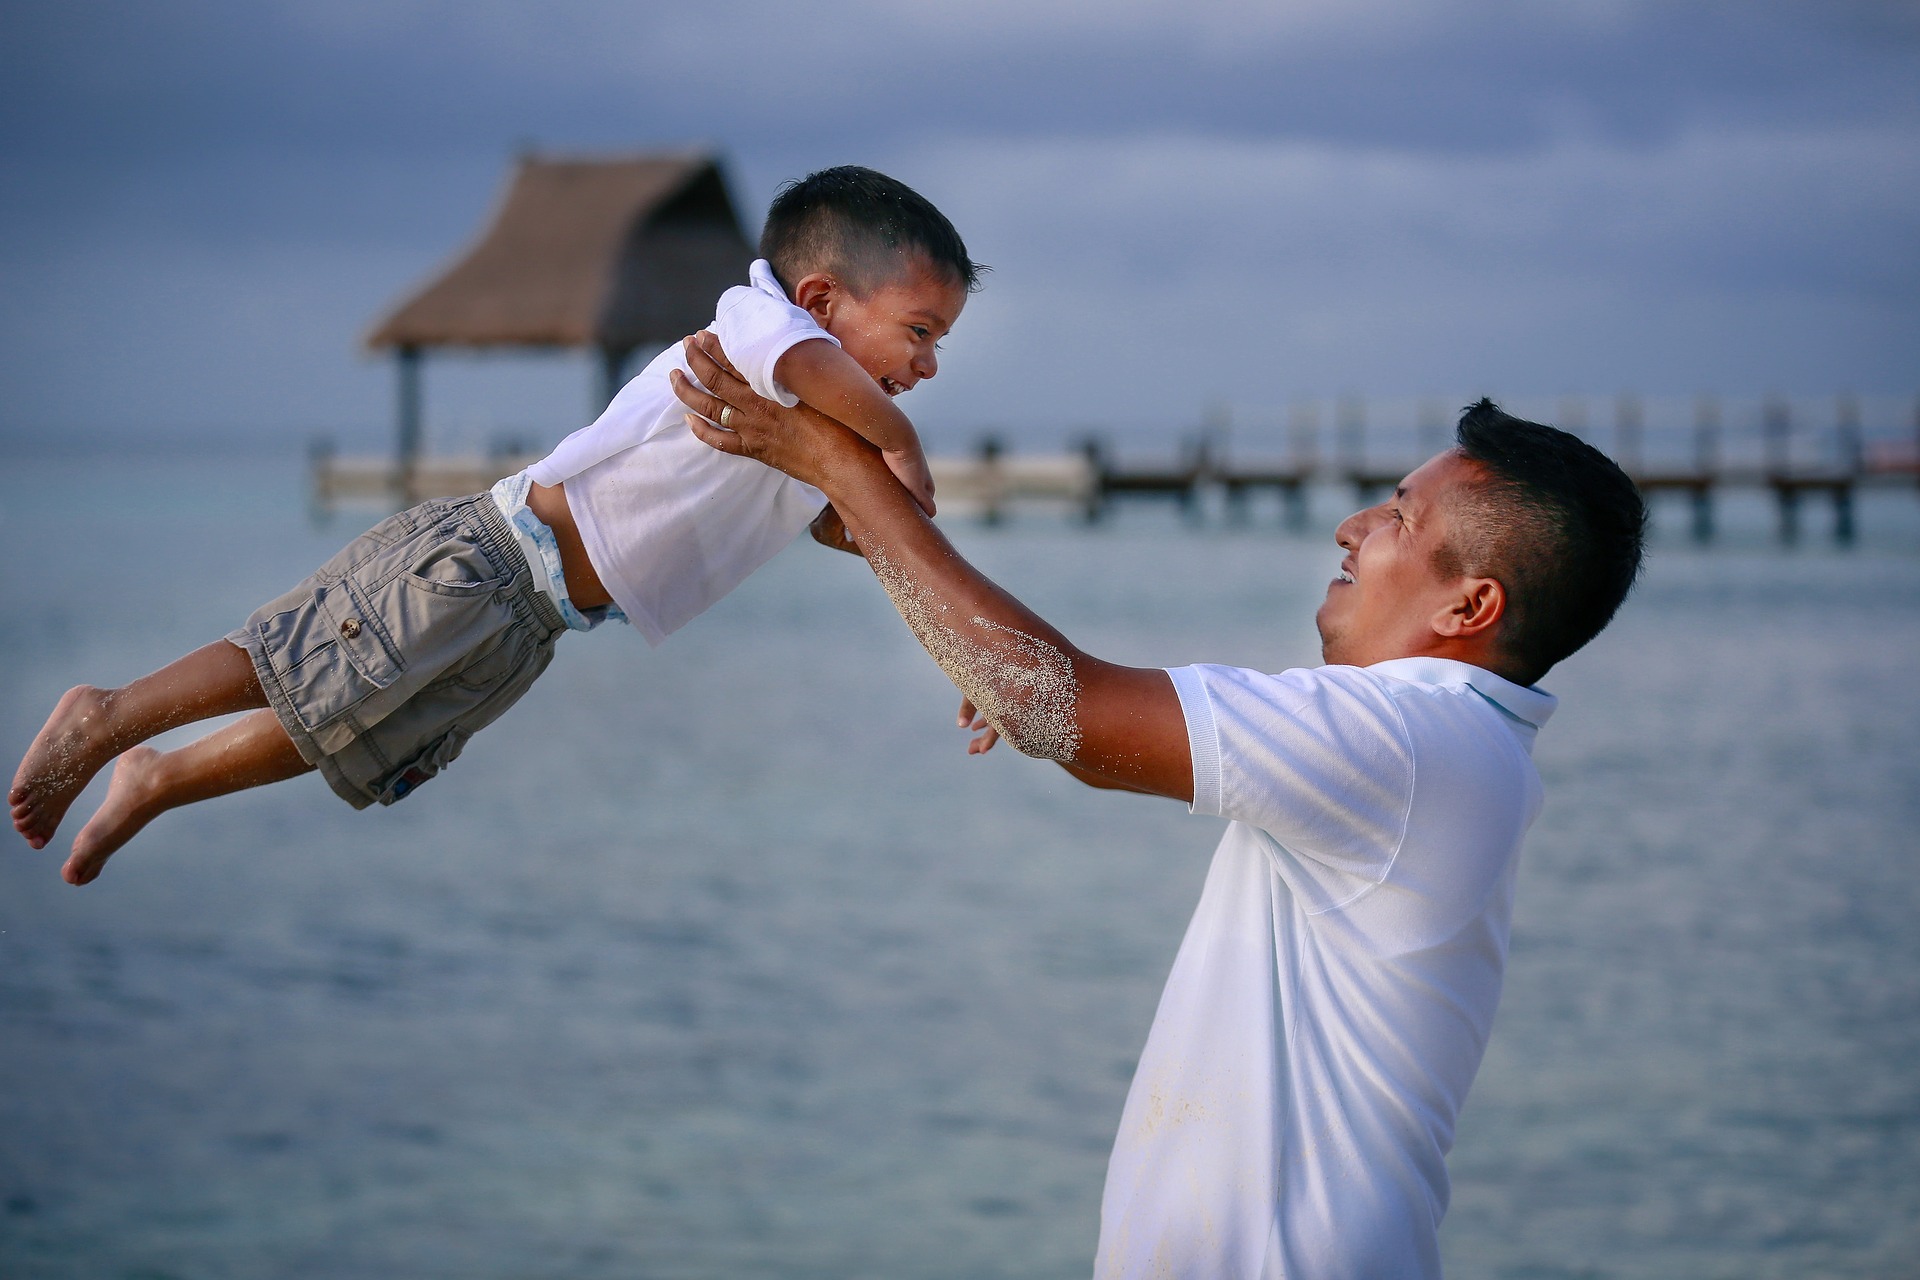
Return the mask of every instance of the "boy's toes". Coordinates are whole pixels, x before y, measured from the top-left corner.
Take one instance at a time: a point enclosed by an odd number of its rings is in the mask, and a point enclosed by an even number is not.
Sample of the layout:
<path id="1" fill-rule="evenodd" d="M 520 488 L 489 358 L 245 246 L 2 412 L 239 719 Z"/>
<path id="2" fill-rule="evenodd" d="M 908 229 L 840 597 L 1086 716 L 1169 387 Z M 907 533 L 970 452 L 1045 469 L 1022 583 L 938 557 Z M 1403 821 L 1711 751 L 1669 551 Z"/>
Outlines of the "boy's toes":
<path id="1" fill-rule="evenodd" d="M 63 866 L 61 872 L 62 879 L 70 885 L 81 886 L 90 883 L 99 876 L 108 855 L 84 858 L 76 854 L 70 857 Z"/>
<path id="2" fill-rule="evenodd" d="M 56 830 L 68 807 L 111 754 L 105 735 L 107 696 L 101 689 L 80 685 L 63 695 L 20 763 L 8 792 L 15 828 L 36 848 L 43 847 Z"/>
<path id="3" fill-rule="evenodd" d="M 43 829 L 43 823 L 36 806 L 29 799 L 13 803 L 9 812 L 13 827 L 27 842 L 31 847 L 38 849 L 46 845 L 49 835 Z"/>

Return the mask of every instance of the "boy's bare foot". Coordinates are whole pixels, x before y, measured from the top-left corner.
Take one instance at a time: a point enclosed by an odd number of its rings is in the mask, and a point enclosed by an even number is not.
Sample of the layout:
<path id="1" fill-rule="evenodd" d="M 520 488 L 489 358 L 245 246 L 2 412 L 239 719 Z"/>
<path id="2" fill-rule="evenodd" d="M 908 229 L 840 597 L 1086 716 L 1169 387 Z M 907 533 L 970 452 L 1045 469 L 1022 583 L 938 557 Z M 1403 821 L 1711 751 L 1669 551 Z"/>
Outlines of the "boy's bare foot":
<path id="1" fill-rule="evenodd" d="M 84 885 L 97 878 L 109 857 L 163 810 L 152 802 L 156 795 L 156 765 L 162 754 L 151 747 L 136 746 L 119 755 L 105 800 L 74 839 L 71 855 L 62 868 L 62 878 L 72 885 Z"/>
<path id="2" fill-rule="evenodd" d="M 74 799 L 112 755 L 105 691 L 88 685 L 71 688 L 61 699 L 21 761 L 8 795 L 13 825 L 32 847 L 39 849 L 47 844 Z"/>

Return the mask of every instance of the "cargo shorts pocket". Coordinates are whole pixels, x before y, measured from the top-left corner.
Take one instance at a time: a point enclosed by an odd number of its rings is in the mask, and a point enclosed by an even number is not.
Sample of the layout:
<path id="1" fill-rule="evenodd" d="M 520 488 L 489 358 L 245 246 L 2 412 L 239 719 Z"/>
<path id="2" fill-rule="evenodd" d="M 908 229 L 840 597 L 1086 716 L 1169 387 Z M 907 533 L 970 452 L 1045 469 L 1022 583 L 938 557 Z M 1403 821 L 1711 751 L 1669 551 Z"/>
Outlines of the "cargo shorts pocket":
<path id="1" fill-rule="evenodd" d="M 319 584 L 302 602 L 260 621 L 259 636 L 291 709 L 303 728 L 317 737 L 371 695 L 392 685 L 405 672 L 405 665 L 366 600 L 350 581 Z"/>
<path id="2" fill-rule="evenodd" d="M 407 549 L 412 552 L 403 575 L 410 584 L 429 593 L 456 599 L 487 595 L 508 583 L 510 575 L 502 573 L 478 543 L 478 528 L 463 520 L 454 519 L 426 532 Z"/>
<path id="3" fill-rule="evenodd" d="M 502 590 L 512 582 L 466 535 L 449 530 L 444 537 L 414 548 L 415 556 L 381 591 L 377 603 L 395 638 L 415 686 L 432 682 L 475 661 L 477 655 L 493 652 L 513 620 L 513 608 L 502 599 Z"/>

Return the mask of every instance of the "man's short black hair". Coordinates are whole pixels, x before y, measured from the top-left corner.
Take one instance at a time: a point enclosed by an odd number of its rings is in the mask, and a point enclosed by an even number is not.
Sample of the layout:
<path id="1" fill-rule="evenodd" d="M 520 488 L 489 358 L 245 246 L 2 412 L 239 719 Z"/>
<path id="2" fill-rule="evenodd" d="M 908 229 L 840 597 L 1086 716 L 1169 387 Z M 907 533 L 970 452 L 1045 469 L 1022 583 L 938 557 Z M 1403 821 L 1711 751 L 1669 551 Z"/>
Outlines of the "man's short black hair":
<path id="1" fill-rule="evenodd" d="M 758 248 L 789 295 L 798 280 L 815 272 L 830 272 L 859 297 L 898 276 L 916 256 L 974 292 L 985 268 L 971 260 L 957 231 L 939 209 L 903 183 L 868 168 L 849 165 L 822 170 L 782 186 L 770 207 Z"/>
<path id="2" fill-rule="evenodd" d="M 1637 579 L 1642 563 L 1647 510 L 1636 485 L 1610 458 L 1572 434 L 1508 415 L 1486 398 L 1464 410 L 1455 435 L 1459 453 L 1484 469 L 1485 478 L 1453 501 L 1442 573 L 1494 578 L 1505 588 L 1507 600 L 1500 645 L 1525 684 L 1535 682 L 1557 663 L 1583 646 L 1607 625 Z"/>

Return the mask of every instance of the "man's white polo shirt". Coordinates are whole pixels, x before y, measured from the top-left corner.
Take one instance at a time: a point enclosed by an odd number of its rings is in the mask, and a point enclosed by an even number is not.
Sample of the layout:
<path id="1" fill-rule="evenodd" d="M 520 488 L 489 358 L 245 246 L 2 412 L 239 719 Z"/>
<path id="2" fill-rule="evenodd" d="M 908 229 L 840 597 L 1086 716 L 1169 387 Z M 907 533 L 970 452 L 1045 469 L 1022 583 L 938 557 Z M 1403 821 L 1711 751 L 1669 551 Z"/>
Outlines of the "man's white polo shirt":
<path id="1" fill-rule="evenodd" d="M 1445 1162 L 1459 1109 L 1482 1057 L 1501 988 L 1519 845 L 1543 798 L 1529 748 L 1556 699 L 1460 662 L 1421 658 L 1270 674 L 1206 665 L 1170 671 L 1188 723 L 1197 812 L 1231 818 L 1169 978 L 1125 1107 L 1103 1198 L 1097 1277 L 1418 1278 L 1440 1275 L 1437 1230 L 1449 1198 Z"/>

